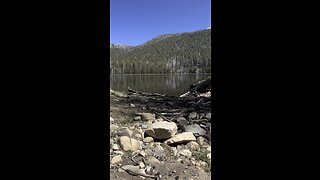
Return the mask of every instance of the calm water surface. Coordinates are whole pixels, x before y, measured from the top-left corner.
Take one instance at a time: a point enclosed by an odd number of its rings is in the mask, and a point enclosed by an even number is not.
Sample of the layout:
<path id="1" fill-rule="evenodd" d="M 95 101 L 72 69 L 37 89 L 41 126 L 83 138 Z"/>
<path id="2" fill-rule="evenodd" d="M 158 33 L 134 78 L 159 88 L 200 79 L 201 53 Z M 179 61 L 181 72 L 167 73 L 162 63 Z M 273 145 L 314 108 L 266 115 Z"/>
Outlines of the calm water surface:
<path id="1" fill-rule="evenodd" d="M 115 75 L 110 75 L 110 85 L 111 89 L 123 92 L 127 92 L 127 88 L 129 87 L 133 89 L 145 92 L 152 93 L 158 93 L 170 95 L 178 96 L 188 91 L 191 84 L 199 81 L 211 75 L 212 74 L 155 74 L 133 75 L 126 75 L 119 74 Z"/>

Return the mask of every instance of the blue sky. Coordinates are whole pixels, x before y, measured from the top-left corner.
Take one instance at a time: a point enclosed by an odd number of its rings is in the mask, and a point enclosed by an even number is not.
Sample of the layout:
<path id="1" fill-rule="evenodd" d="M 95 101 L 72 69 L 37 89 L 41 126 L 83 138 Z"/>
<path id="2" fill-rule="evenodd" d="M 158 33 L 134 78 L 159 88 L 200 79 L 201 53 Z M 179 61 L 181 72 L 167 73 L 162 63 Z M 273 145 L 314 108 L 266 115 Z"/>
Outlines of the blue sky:
<path id="1" fill-rule="evenodd" d="M 206 28 L 211 26 L 211 0 L 110 0 L 110 35 L 111 43 L 116 44 L 139 45 L 159 35 L 182 32 L 190 32 Z"/>

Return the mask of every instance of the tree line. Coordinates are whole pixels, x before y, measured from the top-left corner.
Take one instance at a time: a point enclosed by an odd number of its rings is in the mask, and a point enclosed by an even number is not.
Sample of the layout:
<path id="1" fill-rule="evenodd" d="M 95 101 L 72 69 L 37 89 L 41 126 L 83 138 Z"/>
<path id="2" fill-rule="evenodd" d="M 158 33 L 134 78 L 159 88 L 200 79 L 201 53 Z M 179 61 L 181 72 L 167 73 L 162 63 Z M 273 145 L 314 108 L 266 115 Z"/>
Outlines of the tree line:
<path id="1" fill-rule="evenodd" d="M 125 47 L 113 45 L 110 46 L 110 74 L 128 74 L 165 73 L 211 73 L 211 29 L 207 30 L 203 30 L 190 33 L 184 33 L 169 35 L 165 35 L 159 36 L 139 46 L 129 47 Z"/>

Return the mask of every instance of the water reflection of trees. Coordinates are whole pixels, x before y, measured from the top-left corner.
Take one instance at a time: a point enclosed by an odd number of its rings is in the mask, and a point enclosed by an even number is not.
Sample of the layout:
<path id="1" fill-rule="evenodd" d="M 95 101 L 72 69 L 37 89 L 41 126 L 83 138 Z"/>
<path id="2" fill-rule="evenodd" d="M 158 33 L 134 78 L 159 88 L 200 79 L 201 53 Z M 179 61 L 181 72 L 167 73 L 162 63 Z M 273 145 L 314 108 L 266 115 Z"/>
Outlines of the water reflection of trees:
<path id="1" fill-rule="evenodd" d="M 110 87 L 115 90 L 126 92 L 128 87 L 141 91 L 152 93 L 159 93 L 171 95 L 179 95 L 185 92 L 189 89 L 190 84 L 194 83 L 208 76 L 208 74 L 167 74 L 163 75 L 111 75 L 110 82 Z"/>

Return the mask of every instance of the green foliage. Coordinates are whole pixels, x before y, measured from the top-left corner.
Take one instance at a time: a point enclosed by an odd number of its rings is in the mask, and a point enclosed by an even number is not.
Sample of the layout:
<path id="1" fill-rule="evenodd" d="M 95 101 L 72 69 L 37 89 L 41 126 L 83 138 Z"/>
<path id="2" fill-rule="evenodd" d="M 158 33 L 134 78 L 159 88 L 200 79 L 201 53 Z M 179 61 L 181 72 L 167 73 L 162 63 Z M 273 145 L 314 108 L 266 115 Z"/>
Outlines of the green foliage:
<path id="1" fill-rule="evenodd" d="M 113 45 L 110 46 L 110 65 L 112 74 L 133 74 L 156 73 L 186 73 L 207 72 L 211 72 L 211 30 L 202 30 L 197 32 L 168 35 L 161 35 L 139 46 L 131 47 L 121 47 Z"/>
<path id="2" fill-rule="evenodd" d="M 205 149 L 200 149 L 200 150 L 195 152 L 193 155 L 195 159 L 199 161 L 200 160 L 206 162 L 208 166 L 205 169 L 205 171 L 209 172 L 210 170 L 211 172 L 211 161 L 207 156 L 208 153 L 211 153 Z"/>

